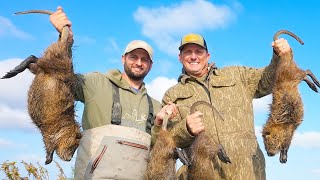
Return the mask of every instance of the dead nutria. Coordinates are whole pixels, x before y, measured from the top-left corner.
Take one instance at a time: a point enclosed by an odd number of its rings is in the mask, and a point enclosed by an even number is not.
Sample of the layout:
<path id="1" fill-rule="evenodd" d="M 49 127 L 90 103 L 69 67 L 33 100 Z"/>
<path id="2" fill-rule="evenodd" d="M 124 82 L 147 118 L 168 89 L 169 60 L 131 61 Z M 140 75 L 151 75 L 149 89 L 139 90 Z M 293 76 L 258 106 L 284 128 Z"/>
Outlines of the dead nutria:
<path id="1" fill-rule="evenodd" d="M 206 132 L 200 132 L 197 136 L 192 144 L 190 148 L 186 148 L 186 154 L 188 154 L 190 162 L 188 169 L 188 180 L 199 179 L 210 179 L 214 178 L 214 172 L 209 170 L 212 169 L 212 162 L 214 165 L 217 159 L 216 156 L 223 162 L 227 164 L 231 162 L 224 149 L 220 142 L 219 137 L 218 138 L 218 142 L 208 136 Z M 223 120 L 223 118 L 216 108 L 209 103 L 204 101 L 197 101 L 191 106 L 190 110 L 190 114 L 192 114 L 196 111 L 196 107 L 200 105 L 204 105 L 212 108 L 215 114 L 219 116 L 219 119 Z"/>
<path id="2" fill-rule="evenodd" d="M 34 56 L 30 56 L 13 70 L 6 74 L 3 78 L 9 78 L 14 76 L 28 67 L 36 75 L 28 92 L 28 112 L 34 124 L 38 127 L 41 132 L 45 146 L 46 152 L 46 159 L 45 164 L 48 164 L 52 162 L 54 150 L 61 160 L 70 161 L 79 144 L 81 138 L 80 125 L 75 121 L 74 98 L 73 89 L 78 86 L 76 77 L 73 71 L 73 66 L 71 58 L 71 49 L 72 43 L 67 42 L 68 34 L 68 29 L 66 26 L 62 33 L 62 38 L 56 43 L 54 43 L 48 47 L 44 53 L 43 57 L 39 58 Z M 47 11 L 31 10 L 33 11 L 20 12 L 20 14 L 33 13 L 39 13 L 52 14 L 52 12 Z"/>
<path id="3" fill-rule="evenodd" d="M 157 140 L 151 150 L 149 159 L 148 160 L 147 170 L 145 174 L 145 179 L 148 180 L 161 180 L 165 179 L 172 180 L 176 179 L 175 174 L 175 168 L 176 160 L 178 157 L 177 152 L 176 145 L 170 134 L 170 133 L 167 129 L 168 119 L 171 115 L 171 112 L 164 117 L 164 118 L 162 126 L 158 136 Z"/>
<path id="4" fill-rule="evenodd" d="M 272 102 L 268 119 L 263 128 L 262 135 L 268 156 L 273 156 L 280 152 L 280 157 L 279 159 L 281 163 L 287 163 L 287 154 L 294 132 L 301 123 L 303 118 L 303 103 L 297 87 L 301 81 L 305 81 L 311 89 L 317 92 L 316 86 L 308 79 L 307 75 L 310 76 L 314 83 L 320 88 L 320 85 L 318 81 L 311 71 L 309 70 L 304 71 L 297 67 L 293 59 L 292 51 L 280 57 L 275 77 L 275 83 L 272 92 Z M 274 36 L 274 40 L 277 40 L 279 35 L 283 34 L 287 34 L 293 37 L 302 44 L 303 44 L 302 40 L 292 33 L 285 30 L 280 30 Z"/>

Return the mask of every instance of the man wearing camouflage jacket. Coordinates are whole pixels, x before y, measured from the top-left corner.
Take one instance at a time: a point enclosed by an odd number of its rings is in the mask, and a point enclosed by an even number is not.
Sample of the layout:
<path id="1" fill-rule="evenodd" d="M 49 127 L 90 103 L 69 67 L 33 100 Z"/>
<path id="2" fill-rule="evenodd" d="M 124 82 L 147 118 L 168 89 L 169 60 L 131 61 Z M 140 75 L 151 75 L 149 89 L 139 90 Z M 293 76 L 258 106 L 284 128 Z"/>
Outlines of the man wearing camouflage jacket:
<path id="1" fill-rule="evenodd" d="M 259 69 L 240 66 L 235 66 L 218 69 L 214 66 L 209 65 L 210 56 L 204 38 L 198 34 L 188 34 L 183 37 L 181 41 L 179 59 L 183 66 L 183 71 L 178 80 L 178 84 L 170 88 L 165 94 L 163 98 L 163 103 L 166 104 L 172 102 L 176 104 L 178 109 L 177 115 L 171 120 L 172 124 L 171 133 L 178 147 L 183 148 L 190 146 L 195 138 L 199 133 L 204 131 L 215 141 L 219 141 L 224 148 L 232 163 L 227 165 L 218 160 L 218 164 L 212 165 L 212 169 L 207 169 L 207 171 L 214 171 L 214 179 L 266 179 L 265 170 L 265 160 L 256 138 L 254 128 L 253 106 L 252 102 L 254 98 L 259 98 L 270 94 L 274 80 L 275 69 L 280 56 L 291 51 L 291 48 L 286 40 L 280 39 L 272 43 L 274 51 L 272 60 L 268 66 Z M 200 110 L 190 114 L 190 106 L 197 101 L 205 101 L 216 107 L 216 108 L 222 116 L 223 120 L 219 118 L 209 107 L 201 106 Z M 154 126 L 152 130 L 153 134 L 153 141 L 154 141 L 160 126 Z"/>

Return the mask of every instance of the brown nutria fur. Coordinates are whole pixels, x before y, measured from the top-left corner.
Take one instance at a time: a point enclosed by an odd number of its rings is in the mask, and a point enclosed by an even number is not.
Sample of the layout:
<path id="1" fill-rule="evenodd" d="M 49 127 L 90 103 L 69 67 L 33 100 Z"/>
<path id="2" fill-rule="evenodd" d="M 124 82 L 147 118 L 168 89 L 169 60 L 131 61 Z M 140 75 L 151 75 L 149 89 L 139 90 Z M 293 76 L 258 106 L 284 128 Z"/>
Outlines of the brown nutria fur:
<path id="1" fill-rule="evenodd" d="M 188 180 L 205 179 L 210 179 L 214 178 L 214 172 L 210 170 L 213 165 L 217 163 L 217 156 L 223 162 L 227 164 L 231 162 L 219 140 L 217 141 L 208 136 L 206 132 L 199 133 L 190 147 L 185 149 L 190 161 L 190 164 L 188 168 Z M 223 118 L 216 108 L 209 103 L 204 101 L 197 101 L 191 106 L 190 110 L 190 114 L 192 114 L 196 111 L 196 107 L 200 105 L 204 105 L 212 108 L 215 114 L 219 116 L 219 119 L 223 120 Z M 209 123 L 208 121 L 204 123 Z"/>
<path id="2" fill-rule="evenodd" d="M 297 67 L 294 61 L 292 52 L 280 56 L 276 72 L 275 78 L 275 82 L 274 86 L 272 90 L 272 102 L 268 119 L 262 130 L 262 134 L 266 151 L 267 151 L 268 156 L 273 156 L 280 152 L 280 157 L 279 159 L 281 163 L 287 163 L 287 153 L 294 133 L 297 128 L 301 123 L 303 118 L 303 103 L 301 97 L 299 93 L 298 88 L 299 83 L 303 80 L 308 84 L 310 88 L 317 92 L 317 88 L 307 77 L 308 74 L 319 88 L 320 86 L 318 81 L 311 71 L 309 70 L 304 71 Z M 303 43 L 297 36 L 290 32 L 285 30 L 281 30 L 276 33 L 273 40 L 276 40 L 280 34 L 287 34 L 292 36 L 302 44 Z"/>
<path id="3" fill-rule="evenodd" d="M 192 144 L 190 150 L 191 148 L 191 160 L 190 164 L 191 164 L 188 168 L 188 178 L 189 180 L 210 179 L 214 178 L 214 173 L 215 172 L 211 171 L 212 167 L 212 162 L 213 164 L 217 160 L 216 156 L 218 151 L 218 143 L 212 140 L 212 138 L 207 137 L 206 133 L 202 133 L 197 136 L 195 140 Z"/>
<path id="4" fill-rule="evenodd" d="M 168 180 L 172 180 L 176 179 L 175 174 L 176 169 L 175 167 L 177 156 L 177 152 L 176 145 L 167 128 L 168 119 L 171 114 L 167 114 L 164 118 L 161 130 L 160 131 L 157 139 L 150 153 L 150 156 L 148 160 L 147 170 L 145 174 L 145 179 L 148 180 L 161 180 L 165 179 Z"/>
<path id="5" fill-rule="evenodd" d="M 44 142 L 47 153 L 45 163 L 49 164 L 52 160 L 54 150 L 60 158 L 66 161 L 70 161 L 79 144 L 81 136 L 80 128 L 79 124 L 75 121 L 74 100 L 73 89 L 76 85 L 77 80 L 73 72 L 72 61 L 69 56 L 66 44 L 62 42 L 58 42 L 51 45 L 46 51 L 43 57 L 37 60 L 37 66 L 40 68 L 33 81 L 28 93 L 28 112 L 35 125 L 40 129 Z"/>
<path id="6" fill-rule="evenodd" d="M 61 160 L 70 161 L 79 144 L 81 137 L 80 125 L 75 121 L 74 98 L 74 89 L 78 86 L 76 77 L 73 71 L 73 66 L 71 56 L 71 47 L 72 43 L 62 40 L 49 46 L 44 53 L 43 57 L 39 58 L 31 56 L 14 69 L 20 69 L 17 71 L 11 71 L 5 76 L 2 78 L 10 78 L 21 72 L 26 68 L 31 68 L 33 73 L 35 73 L 35 77 L 29 90 L 28 95 L 28 112 L 33 122 L 41 132 L 45 146 L 46 152 L 46 159 L 45 164 L 52 163 L 54 150 Z M 61 36 L 65 36 L 64 32 Z"/>

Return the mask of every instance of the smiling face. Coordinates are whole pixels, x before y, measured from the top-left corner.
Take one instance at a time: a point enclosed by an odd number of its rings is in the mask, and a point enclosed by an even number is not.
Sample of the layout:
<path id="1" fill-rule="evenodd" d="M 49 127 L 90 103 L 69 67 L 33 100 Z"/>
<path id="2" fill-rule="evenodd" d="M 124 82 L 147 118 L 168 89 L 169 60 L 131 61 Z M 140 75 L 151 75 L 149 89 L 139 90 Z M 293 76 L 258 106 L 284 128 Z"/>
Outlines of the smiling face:
<path id="1" fill-rule="evenodd" d="M 152 61 L 150 58 L 148 52 L 143 49 L 136 49 L 122 56 L 122 61 L 124 65 L 124 71 L 127 77 L 133 80 L 138 81 L 143 81 L 144 77 L 147 75 L 150 70 L 152 66 Z"/>
<path id="2" fill-rule="evenodd" d="M 185 70 L 188 74 L 189 75 L 196 77 L 200 77 L 207 73 L 208 71 L 208 63 L 210 56 L 210 55 L 207 51 L 207 50 L 200 46 L 195 44 L 186 44 L 180 52 L 179 57 L 180 62 L 182 63 Z"/>

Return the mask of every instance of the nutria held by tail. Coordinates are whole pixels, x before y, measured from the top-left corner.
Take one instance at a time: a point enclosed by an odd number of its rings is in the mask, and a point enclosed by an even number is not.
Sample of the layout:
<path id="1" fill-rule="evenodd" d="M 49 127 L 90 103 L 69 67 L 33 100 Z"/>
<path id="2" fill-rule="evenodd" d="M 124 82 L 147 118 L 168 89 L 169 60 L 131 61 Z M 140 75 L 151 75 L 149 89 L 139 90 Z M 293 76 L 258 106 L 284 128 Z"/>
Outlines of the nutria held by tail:
<path id="1" fill-rule="evenodd" d="M 184 149 L 189 156 L 190 164 L 188 168 L 188 180 L 205 179 L 210 179 L 214 178 L 214 172 L 210 170 L 212 170 L 212 164 L 217 164 L 217 156 L 223 162 L 227 164 L 232 163 L 225 151 L 218 137 L 218 141 L 216 141 L 210 137 L 204 132 L 199 133 L 190 147 Z M 224 120 L 222 116 L 214 106 L 207 102 L 203 101 L 197 101 L 191 106 L 190 110 L 190 114 L 193 114 L 196 110 L 197 106 L 202 105 L 208 106 L 214 111 L 215 115 L 219 115 L 219 119 Z"/>
<path id="2" fill-rule="evenodd" d="M 176 145 L 170 133 L 167 129 L 168 120 L 171 115 L 171 111 L 169 113 L 165 115 L 162 126 L 157 139 L 150 153 L 150 156 L 148 160 L 147 170 L 145 174 L 145 179 L 148 180 L 160 180 L 164 179 L 168 180 L 172 180 L 176 179 L 175 175 L 176 167 L 175 169 L 176 160 L 178 157 L 177 152 Z"/>
<path id="3" fill-rule="evenodd" d="M 61 35 L 62 38 L 57 42 L 49 46 L 44 53 L 43 57 L 39 58 L 34 56 L 30 56 L 13 70 L 6 74 L 3 78 L 10 78 L 27 68 L 31 68 L 31 71 L 36 74 L 28 93 L 28 112 L 33 122 L 41 132 L 45 146 L 46 152 L 46 159 L 45 164 L 51 163 L 52 161 L 54 151 L 63 160 L 70 161 L 79 144 L 81 136 L 80 125 L 75 121 L 74 98 L 74 90 L 79 85 L 73 70 L 73 66 L 71 56 L 71 49 L 72 43 L 68 42 L 65 37 L 68 37 L 68 28 L 65 27 Z M 32 13 L 39 13 L 52 14 L 52 12 L 37 10 L 31 10 L 33 11 L 21 12 L 19 14 Z"/>
<path id="4" fill-rule="evenodd" d="M 312 90 L 318 93 L 316 86 L 320 87 L 320 83 L 310 70 L 303 71 L 294 63 L 292 51 L 280 57 L 276 72 L 274 86 L 272 90 L 272 95 L 273 97 L 269 117 L 263 128 L 262 134 L 266 151 L 269 156 L 273 156 L 280 152 L 280 157 L 279 159 L 281 163 L 287 163 L 287 154 L 294 132 L 301 123 L 303 118 L 303 103 L 297 87 L 301 81 L 305 81 Z M 293 37 L 302 44 L 303 44 L 301 39 L 291 32 L 284 30 L 280 30 L 274 36 L 274 40 L 278 39 L 278 36 L 282 34 L 287 34 Z M 308 79 L 307 75 L 310 76 L 314 83 L 313 83 Z"/>

